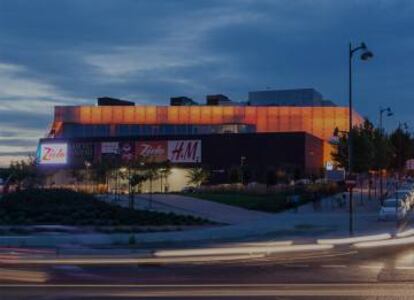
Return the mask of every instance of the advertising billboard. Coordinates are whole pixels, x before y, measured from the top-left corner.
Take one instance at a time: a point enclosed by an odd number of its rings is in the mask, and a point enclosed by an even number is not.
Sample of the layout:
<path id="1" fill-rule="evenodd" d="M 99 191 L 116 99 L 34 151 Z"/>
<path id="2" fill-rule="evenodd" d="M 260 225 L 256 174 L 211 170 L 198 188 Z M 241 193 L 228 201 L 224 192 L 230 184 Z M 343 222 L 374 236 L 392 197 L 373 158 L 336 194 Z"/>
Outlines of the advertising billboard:
<path id="1" fill-rule="evenodd" d="M 156 162 L 160 162 L 165 161 L 168 159 L 167 152 L 167 142 L 165 141 L 141 141 L 136 143 L 136 153 L 137 157 L 141 157 L 145 160 Z"/>
<path id="2" fill-rule="evenodd" d="M 119 146 L 118 142 L 102 142 L 101 145 L 101 153 L 104 154 L 118 154 L 119 152 Z"/>
<path id="3" fill-rule="evenodd" d="M 120 142 L 120 149 L 121 159 L 124 161 L 130 161 L 134 159 L 135 146 L 134 142 Z"/>
<path id="4" fill-rule="evenodd" d="M 201 162 L 201 140 L 169 140 L 168 143 L 168 159 L 173 163 L 197 163 Z"/>
<path id="5" fill-rule="evenodd" d="M 68 153 L 68 147 L 66 143 L 54 143 L 46 144 L 46 143 L 40 145 L 40 152 L 39 163 L 44 165 L 65 164 L 67 163 Z"/>

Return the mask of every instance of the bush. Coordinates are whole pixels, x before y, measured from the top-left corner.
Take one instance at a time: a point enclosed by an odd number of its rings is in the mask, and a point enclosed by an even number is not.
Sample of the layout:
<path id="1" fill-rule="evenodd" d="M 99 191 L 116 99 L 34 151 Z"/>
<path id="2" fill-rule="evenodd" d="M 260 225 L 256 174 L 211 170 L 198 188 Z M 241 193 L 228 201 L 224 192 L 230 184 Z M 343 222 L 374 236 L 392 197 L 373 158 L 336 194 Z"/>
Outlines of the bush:
<path id="1" fill-rule="evenodd" d="M 69 190 L 53 189 L 29 189 L 5 195 L 0 201 L 0 225 L 45 225 L 49 224 L 60 225 L 124 225 L 153 226 L 176 225 L 182 224 L 193 225 L 205 224 L 209 221 L 200 218 L 140 210 L 133 210 L 113 205 L 97 200 L 94 196 Z"/>

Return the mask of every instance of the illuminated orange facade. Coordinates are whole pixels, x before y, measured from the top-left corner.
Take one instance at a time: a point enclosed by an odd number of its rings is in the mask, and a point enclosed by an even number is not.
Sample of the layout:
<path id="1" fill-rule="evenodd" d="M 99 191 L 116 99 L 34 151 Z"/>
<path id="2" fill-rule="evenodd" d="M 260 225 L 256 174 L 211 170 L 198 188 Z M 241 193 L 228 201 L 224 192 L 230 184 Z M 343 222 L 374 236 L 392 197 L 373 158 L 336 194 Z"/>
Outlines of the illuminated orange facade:
<path id="1" fill-rule="evenodd" d="M 196 105 L 194 106 L 59 106 L 55 108 L 55 116 L 52 129 L 55 133 L 59 132 L 61 125 L 66 123 L 83 124 L 103 124 L 107 125 L 126 124 L 169 125 L 187 124 L 198 125 L 241 124 L 254 125 L 256 132 L 307 132 L 325 141 L 324 158 L 329 161 L 330 148 L 327 142 L 332 136 L 335 128 L 345 132 L 348 128 L 348 107 L 306 107 L 284 106 L 202 106 Z M 354 125 L 362 123 L 363 118 L 354 112 Z"/>

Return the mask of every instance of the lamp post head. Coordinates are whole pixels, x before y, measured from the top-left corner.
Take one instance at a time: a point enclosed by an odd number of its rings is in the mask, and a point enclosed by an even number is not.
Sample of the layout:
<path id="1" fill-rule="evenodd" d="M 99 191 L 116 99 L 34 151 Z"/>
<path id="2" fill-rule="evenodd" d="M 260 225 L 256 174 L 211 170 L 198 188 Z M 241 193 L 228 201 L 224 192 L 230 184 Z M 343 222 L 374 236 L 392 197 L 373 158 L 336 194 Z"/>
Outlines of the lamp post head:
<path id="1" fill-rule="evenodd" d="M 365 48 L 363 48 L 364 50 L 360 57 L 362 61 L 363 60 L 365 61 L 370 59 L 374 56 L 373 53 Z"/>

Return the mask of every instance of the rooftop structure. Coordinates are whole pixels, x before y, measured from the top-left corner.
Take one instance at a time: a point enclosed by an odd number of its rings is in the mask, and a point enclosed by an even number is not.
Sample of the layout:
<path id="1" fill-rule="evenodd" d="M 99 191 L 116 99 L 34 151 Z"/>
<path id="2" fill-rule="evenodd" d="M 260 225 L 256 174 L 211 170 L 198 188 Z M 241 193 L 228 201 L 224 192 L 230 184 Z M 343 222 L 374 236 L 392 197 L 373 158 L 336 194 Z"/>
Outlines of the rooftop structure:
<path id="1" fill-rule="evenodd" d="M 316 90 L 312 88 L 304 88 L 302 89 L 295 89 L 273 90 L 269 90 L 253 91 L 249 92 L 249 96 L 248 101 L 250 105 L 281 106 L 336 106 L 333 102 L 328 100 L 324 100 L 322 94 Z"/>

